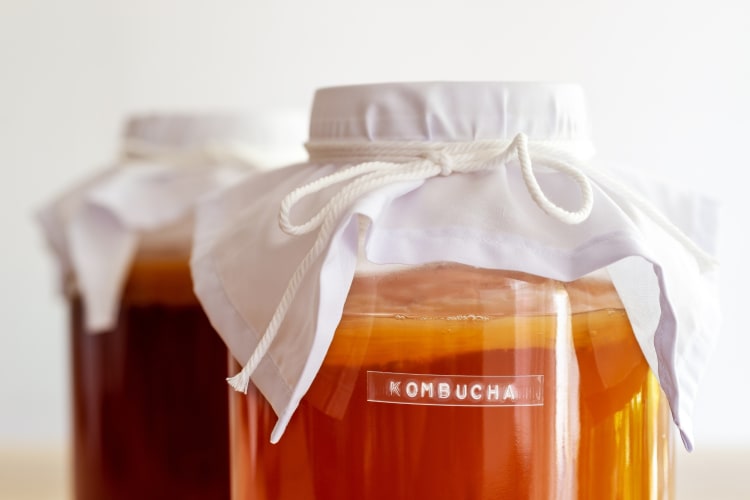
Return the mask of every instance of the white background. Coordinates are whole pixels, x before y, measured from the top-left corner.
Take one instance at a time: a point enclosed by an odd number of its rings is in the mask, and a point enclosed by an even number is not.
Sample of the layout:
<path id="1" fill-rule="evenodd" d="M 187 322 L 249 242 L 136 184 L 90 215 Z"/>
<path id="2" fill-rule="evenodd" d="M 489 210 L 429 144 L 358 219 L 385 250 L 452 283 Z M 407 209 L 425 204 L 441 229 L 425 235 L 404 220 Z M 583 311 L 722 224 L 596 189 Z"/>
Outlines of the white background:
<path id="1" fill-rule="evenodd" d="M 599 158 L 652 172 L 679 185 L 714 196 L 722 202 L 721 247 L 724 328 L 699 398 L 695 427 L 698 447 L 750 447 L 750 329 L 750 257 L 748 237 L 748 142 L 750 138 L 750 4 L 745 0 L 684 1 L 522 0 L 514 1 L 358 0 L 222 0 L 202 1 L 0 0 L 0 328 L 0 448 L 65 446 L 68 430 L 68 362 L 65 308 L 56 294 L 54 268 L 32 216 L 34 210 L 65 187 L 114 157 L 122 117 L 132 111 L 242 109 L 308 106 L 315 87 L 352 83 L 406 80 L 543 80 L 581 83 L 587 92 Z"/>

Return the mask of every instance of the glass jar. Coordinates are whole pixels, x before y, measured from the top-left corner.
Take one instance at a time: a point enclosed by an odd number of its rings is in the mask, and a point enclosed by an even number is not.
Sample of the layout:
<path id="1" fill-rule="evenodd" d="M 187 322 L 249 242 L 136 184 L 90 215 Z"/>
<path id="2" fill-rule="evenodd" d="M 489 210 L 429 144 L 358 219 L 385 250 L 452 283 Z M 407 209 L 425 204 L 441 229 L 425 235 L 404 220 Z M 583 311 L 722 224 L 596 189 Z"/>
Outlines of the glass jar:
<path id="1" fill-rule="evenodd" d="M 570 284 L 520 273 L 441 263 L 394 271 L 356 274 L 338 329 L 320 371 L 277 446 L 267 443 L 275 418 L 266 400 L 255 390 L 231 395 L 232 500 L 377 499 L 451 498 L 456 499 L 560 499 L 573 498 L 672 499 L 672 426 L 667 402 L 637 343 L 618 295 L 606 275 L 591 275 Z"/>
<path id="2" fill-rule="evenodd" d="M 303 115 L 291 112 L 281 115 L 159 115 L 130 119 L 123 138 L 125 157 L 113 167 L 68 193 L 42 213 L 42 222 L 60 261 L 71 310 L 71 343 L 74 497 L 79 500 L 167 498 L 215 500 L 229 498 L 228 404 L 225 377 L 227 352 L 195 296 L 189 263 L 194 225 L 193 204 L 210 190 L 229 184 L 249 170 L 278 166 L 272 162 L 300 160 Z M 92 199 L 114 209 L 89 212 L 99 217 L 73 228 Z M 74 231 L 85 228 L 88 241 L 98 242 L 75 255 Z M 99 322 L 93 326 L 91 312 L 103 304 L 113 306 L 114 317 L 96 316 Z M 98 290 L 113 292 L 102 303 L 94 304 Z M 131 206 L 143 202 L 144 206 L 136 218 Z"/>
<path id="3" fill-rule="evenodd" d="M 659 363 L 650 363 L 655 334 L 642 329 L 659 299 L 657 277 L 639 271 L 623 281 L 628 256 L 639 257 L 653 270 L 675 247 L 650 257 L 643 239 L 664 229 L 650 226 L 644 237 L 637 229 L 636 206 L 588 162 L 592 155 L 582 90 L 575 86 L 551 84 L 425 82 L 336 87 L 317 91 L 311 118 L 308 163 L 249 179 L 219 203 L 199 207 L 213 229 L 196 237 L 193 271 L 197 293 L 235 359 L 229 365 L 230 385 L 241 392 L 230 396 L 232 500 L 407 500 L 427 498 L 474 500 L 517 499 L 672 499 L 673 420 L 667 398 L 677 394 L 665 378 L 666 396 L 650 365 L 669 375 L 667 351 L 658 351 Z M 633 300 L 635 285 L 647 285 L 648 292 Z M 221 211 L 222 203 L 240 210 Z"/>

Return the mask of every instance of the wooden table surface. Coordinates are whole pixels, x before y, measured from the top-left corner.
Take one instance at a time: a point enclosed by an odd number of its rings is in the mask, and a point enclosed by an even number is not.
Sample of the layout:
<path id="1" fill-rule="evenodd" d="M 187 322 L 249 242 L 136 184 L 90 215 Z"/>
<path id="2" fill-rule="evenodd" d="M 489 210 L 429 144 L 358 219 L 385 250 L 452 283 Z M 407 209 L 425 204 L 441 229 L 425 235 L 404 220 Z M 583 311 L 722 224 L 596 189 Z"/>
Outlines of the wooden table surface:
<path id="1" fill-rule="evenodd" d="M 677 493 L 676 500 L 750 500 L 750 449 L 727 450 L 719 449 L 700 449 L 691 455 L 679 450 L 677 454 Z M 67 453 L 63 450 L 22 450 L 0 450 L 0 500 L 70 500 Z"/>

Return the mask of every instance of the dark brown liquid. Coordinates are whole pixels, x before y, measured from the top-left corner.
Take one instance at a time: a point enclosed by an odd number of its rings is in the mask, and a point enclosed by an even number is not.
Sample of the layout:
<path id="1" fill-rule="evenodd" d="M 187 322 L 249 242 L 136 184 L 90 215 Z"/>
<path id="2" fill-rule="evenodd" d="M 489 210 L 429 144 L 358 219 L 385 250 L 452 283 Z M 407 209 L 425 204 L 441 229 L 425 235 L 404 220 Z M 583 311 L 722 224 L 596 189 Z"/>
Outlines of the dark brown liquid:
<path id="1" fill-rule="evenodd" d="M 555 287 L 544 285 L 509 295 L 502 281 L 472 284 L 482 293 L 464 303 L 463 269 L 440 268 L 429 272 L 442 273 L 438 295 L 454 300 L 447 314 L 439 296 L 433 304 L 410 279 L 426 278 L 418 274 L 395 281 L 356 282 L 321 371 L 277 446 L 267 442 L 276 417 L 263 397 L 256 392 L 233 396 L 233 500 L 292 500 L 531 499 L 671 499 L 669 417 L 664 397 L 642 354 L 622 308 L 569 311 L 562 315 L 543 314 L 555 307 Z M 368 401 L 368 375 L 369 371 L 416 374 L 492 376 L 543 375 L 544 404 L 536 406 L 472 407 L 449 405 L 394 404 Z M 566 302 L 586 301 L 586 307 L 606 305 L 614 290 L 602 286 L 566 290 Z M 416 315 L 400 314 L 399 306 L 416 311 Z"/>
<path id="2" fill-rule="evenodd" d="M 74 487 L 76 500 L 145 500 L 152 499 L 209 500 L 229 498 L 228 427 L 226 372 L 226 350 L 192 293 L 189 271 L 186 263 L 161 262 L 135 265 L 124 295 L 116 328 L 112 331 L 93 335 L 84 330 L 81 300 L 72 302 L 72 336 Z"/>

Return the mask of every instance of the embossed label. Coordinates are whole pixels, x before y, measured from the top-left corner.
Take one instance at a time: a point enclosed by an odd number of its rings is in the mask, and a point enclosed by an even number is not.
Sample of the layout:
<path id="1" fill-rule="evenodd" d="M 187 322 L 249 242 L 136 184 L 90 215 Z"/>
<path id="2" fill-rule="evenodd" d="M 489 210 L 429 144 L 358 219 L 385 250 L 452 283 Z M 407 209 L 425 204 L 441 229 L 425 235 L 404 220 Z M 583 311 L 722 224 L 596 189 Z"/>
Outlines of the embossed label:
<path id="1" fill-rule="evenodd" d="M 372 371 L 367 371 L 367 400 L 371 402 L 418 405 L 499 407 L 504 406 L 543 406 L 543 375 L 490 376 L 419 374 Z"/>

